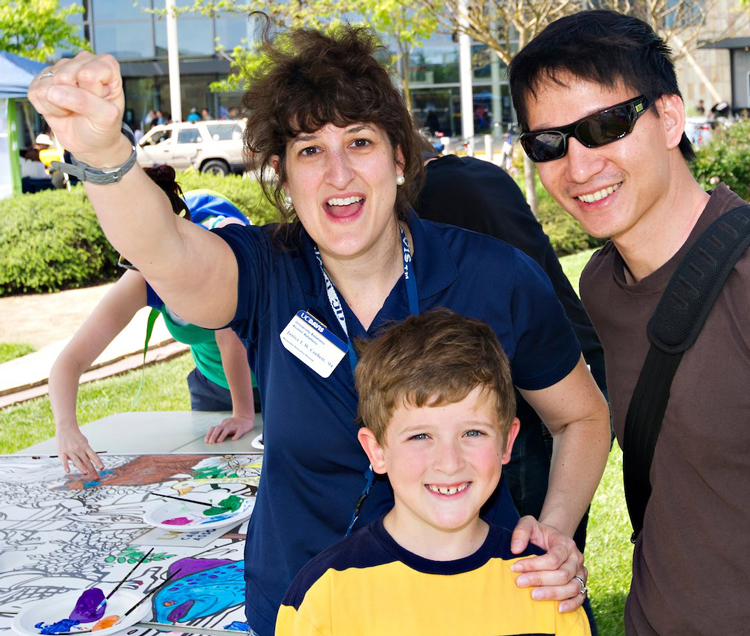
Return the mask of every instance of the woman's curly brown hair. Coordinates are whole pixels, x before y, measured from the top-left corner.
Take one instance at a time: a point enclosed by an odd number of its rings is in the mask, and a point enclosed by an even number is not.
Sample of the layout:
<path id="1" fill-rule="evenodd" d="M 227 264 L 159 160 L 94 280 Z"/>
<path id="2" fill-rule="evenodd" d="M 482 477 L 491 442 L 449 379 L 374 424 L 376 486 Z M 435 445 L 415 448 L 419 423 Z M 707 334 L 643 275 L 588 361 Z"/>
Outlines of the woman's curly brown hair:
<path id="1" fill-rule="evenodd" d="M 360 27 L 342 26 L 329 35 L 310 29 L 291 30 L 273 41 L 269 37 L 271 23 L 267 21 L 262 37 L 262 50 L 266 58 L 259 69 L 248 77 L 249 87 L 242 100 L 242 107 L 247 119 L 244 140 L 249 162 L 258 173 L 260 182 L 266 196 L 279 210 L 286 221 L 296 221 L 296 214 L 285 205 L 283 186 L 287 179 L 286 166 L 286 143 L 301 133 L 314 133 L 329 123 L 341 128 L 359 122 L 376 124 L 387 133 L 394 152 L 399 147 L 403 155 L 405 184 L 398 188 L 395 209 L 402 220 L 422 187 L 424 169 L 412 120 L 403 98 L 394 85 L 387 71 L 375 58 L 376 53 L 385 51 L 370 30 Z M 271 178 L 274 156 L 278 156 L 277 179 Z"/>

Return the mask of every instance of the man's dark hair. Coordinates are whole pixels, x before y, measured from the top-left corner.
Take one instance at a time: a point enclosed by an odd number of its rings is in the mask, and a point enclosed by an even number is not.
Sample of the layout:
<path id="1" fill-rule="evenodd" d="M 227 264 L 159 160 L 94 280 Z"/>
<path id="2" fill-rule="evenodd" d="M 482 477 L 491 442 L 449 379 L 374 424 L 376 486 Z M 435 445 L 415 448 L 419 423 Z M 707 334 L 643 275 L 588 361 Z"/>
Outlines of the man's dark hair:
<path id="1" fill-rule="evenodd" d="M 681 98 L 670 50 L 663 40 L 644 22 L 636 18 L 605 10 L 591 10 L 581 12 L 559 19 L 548 26 L 516 55 L 509 68 L 510 88 L 519 123 L 524 130 L 528 130 L 527 101 L 530 95 L 535 97 L 541 84 L 548 80 L 564 85 L 560 77 L 565 74 L 611 88 L 623 85 L 644 96 L 651 105 L 663 95 L 676 95 Z M 678 148 L 687 162 L 693 160 L 696 154 L 684 132 Z"/>
<path id="2" fill-rule="evenodd" d="M 329 123 L 342 128 L 358 122 L 377 124 L 387 135 L 394 151 L 400 147 L 403 154 L 405 184 L 398 187 L 395 208 L 402 219 L 422 188 L 424 172 L 415 129 L 406 104 L 383 65 L 375 57 L 386 52 L 372 32 L 365 28 L 344 25 L 327 34 L 311 29 L 291 30 L 272 40 L 268 23 L 262 37 L 264 61 L 248 79 L 248 89 L 241 102 L 247 120 L 244 141 L 265 193 L 289 222 L 295 220 L 296 215 L 284 205 L 283 183 L 287 181 L 286 166 L 286 142 L 302 133 L 314 133 Z M 278 179 L 270 178 L 273 155 L 278 156 Z"/>

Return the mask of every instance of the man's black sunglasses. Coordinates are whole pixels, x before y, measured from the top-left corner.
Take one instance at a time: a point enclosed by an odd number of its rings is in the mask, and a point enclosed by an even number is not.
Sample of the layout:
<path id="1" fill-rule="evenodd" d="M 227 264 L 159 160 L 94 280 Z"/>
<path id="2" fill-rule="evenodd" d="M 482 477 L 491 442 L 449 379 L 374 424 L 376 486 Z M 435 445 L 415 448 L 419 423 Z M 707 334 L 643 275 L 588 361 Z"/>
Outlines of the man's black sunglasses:
<path id="1" fill-rule="evenodd" d="M 520 141 L 524 150 L 531 160 L 537 163 L 555 160 L 563 157 L 567 153 L 568 139 L 571 135 L 587 148 L 594 148 L 608 144 L 624 137 L 632 131 L 637 120 L 647 109 L 649 104 L 643 95 L 633 99 L 620 103 L 559 128 L 525 132 L 520 135 Z"/>

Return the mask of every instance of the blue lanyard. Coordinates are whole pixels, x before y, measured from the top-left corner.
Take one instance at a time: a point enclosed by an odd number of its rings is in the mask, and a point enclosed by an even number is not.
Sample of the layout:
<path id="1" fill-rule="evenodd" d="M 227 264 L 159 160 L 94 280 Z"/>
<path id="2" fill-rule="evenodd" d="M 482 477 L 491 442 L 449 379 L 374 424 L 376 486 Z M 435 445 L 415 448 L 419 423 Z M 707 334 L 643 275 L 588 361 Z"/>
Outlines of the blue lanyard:
<path id="1" fill-rule="evenodd" d="M 330 305 L 347 339 L 348 350 L 350 366 L 353 374 L 358 362 L 358 358 L 350 338 L 341 302 L 335 288 L 325 270 L 319 250 L 315 244 L 313 248 L 322 272 Z M 411 265 L 412 259 L 407 238 L 403 228 L 399 227 L 402 244 L 404 277 L 406 286 L 410 315 L 418 315 L 419 311 L 416 278 Z M 349 536 L 355 524 L 359 517 L 362 505 L 367 498 L 374 481 L 374 472 L 370 464 L 364 473 L 365 485 L 356 503 L 351 520 L 344 536 Z"/>
<path id="2" fill-rule="evenodd" d="M 349 334 L 343 309 L 337 292 L 326 271 L 317 245 L 313 245 L 314 252 L 322 272 L 330 305 L 347 339 L 348 352 L 350 365 L 353 374 L 356 367 L 358 360 L 354 347 Z M 419 315 L 417 284 L 411 263 L 412 259 L 407 238 L 403 229 L 399 226 L 402 244 L 404 277 L 406 285 L 410 315 Z"/>

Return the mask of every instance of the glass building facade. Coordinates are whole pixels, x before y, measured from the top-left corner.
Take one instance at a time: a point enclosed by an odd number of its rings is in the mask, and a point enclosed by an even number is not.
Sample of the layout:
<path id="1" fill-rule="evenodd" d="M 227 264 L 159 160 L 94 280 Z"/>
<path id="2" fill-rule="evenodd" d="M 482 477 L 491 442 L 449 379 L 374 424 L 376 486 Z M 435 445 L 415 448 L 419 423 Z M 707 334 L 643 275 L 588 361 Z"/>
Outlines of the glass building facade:
<path id="1" fill-rule="evenodd" d="M 110 53 L 120 62 L 126 101 L 125 120 L 134 127 L 139 127 L 150 109 L 161 110 L 166 118 L 170 118 L 166 17 L 148 12 L 164 10 L 164 0 L 61 0 L 61 6 L 77 5 L 83 7 L 84 12 L 69 19 L 77 25 L 80 35 L 89 40 L 95 53 Z M 242 93 L 211 93 L 209 83 L 226 77 L 230 69 L 229 62 L 214 50 L 218 41 L 227 52 L 253 37 L 254 28 L 242 13 L 221 12 L 212 17 L 182 12 L 177 19 L 181 82 L 182 120 L 186 119 L 191 108 L 208 109 L 212 117 L 219 118 L 238 105 Z M 461 135 L 461 118 L 458 45 L 450 35 L 437 34 L 411 52 L 408 73 L 413 113 L 417 126 L 455 138 Z M 475 45 L 472 50 L 474 114 L 476 134 L 491 132 L 497 136 L 507 128 L 513 119 L 505 68 L 496 55 L 483 46 Z M 193 0 L 175 0 L 177 8 L 193 6 Z M 59 55 L 69 55 L 75 52 L 60 50 Z"/>
<path id="2" fill-rule="evenodd" d="M 166 17 L 148 11 L 165 9 L 163 0 L 62 0 L 60 6 L 78 5 L 84 8 L 84 12 L 68 19 L 77 25 L 80 35 L 91 41 L 93 52 L 112 54 L 120 63 L 124 84 L 125 100 L 125 121 L 135 128 L 140 127 L 150 109 L 162 111 L 166 119 L 171 118 L 169 92 Z M 183 12 L 177 19 L 181 82 L 182 120 L 186 119 L 191 108 L 207 109 L 213 118 L 226 117 L 229 109 L 238 105 L 242 93 L 212 93 L 209 88 L 209 83 L 226 77 L 230 69 L 229 62 L 216 52 L 217 40 L 229 52 L 249 37 L 247 20 L 243 14 L 221 12 L 212 17 Z M 175 0 L 177 8 L 193 6 L 193 0 Z M 59 50 L 59 56 L 72 55 L 75 51 Z"/>
<path id="3" fill-rule="evenodd" d="M 455 138 L 461 136 L 461 109 L 459 67 L 459 47 L 450 35 L 436 34 L 421 47 L 416 48 L 410 55 L 409 68 L 409 81 L 413 116 L 417 126 Z M 494 52 L 483 45 L 473 44 L 472 49 L 472 84 L 475 134 L 489 133 L 500 136 L 514 120 L 507 78 L 507 69 Z"/>

